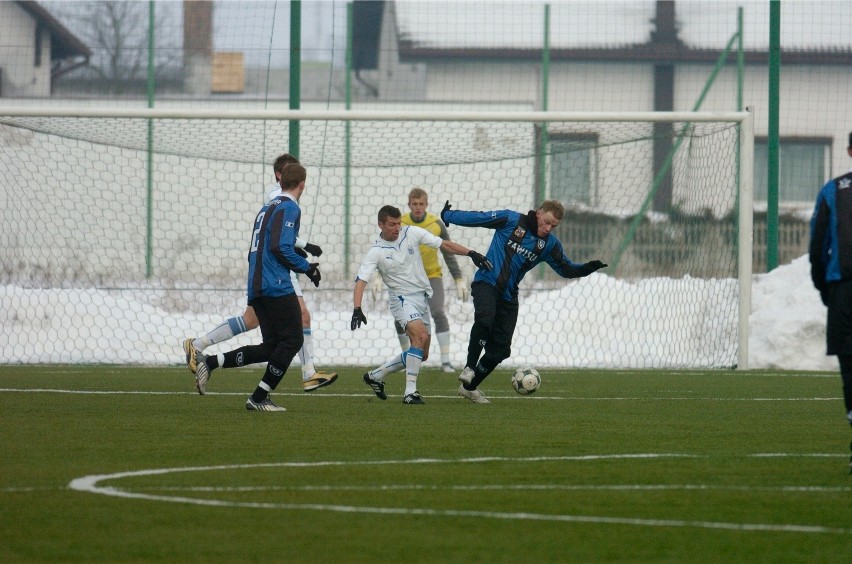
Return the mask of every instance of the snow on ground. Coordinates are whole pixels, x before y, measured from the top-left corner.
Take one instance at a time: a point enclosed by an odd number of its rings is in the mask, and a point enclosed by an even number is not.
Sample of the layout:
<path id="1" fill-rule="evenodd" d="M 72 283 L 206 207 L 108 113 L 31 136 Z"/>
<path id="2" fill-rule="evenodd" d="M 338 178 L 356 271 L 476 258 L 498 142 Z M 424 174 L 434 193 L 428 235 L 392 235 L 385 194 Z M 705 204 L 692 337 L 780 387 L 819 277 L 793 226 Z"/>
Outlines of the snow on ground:
<path id="1" fill-rule="evenodd" d="M 556 290 L 535 291 L 533 284 L 522 296 L 513 354 L 504 364 L 519 365 L 625 368 L 658 366 L 667 367 L 730 366 L 736 362 L 736 310 L 730 306 L 736 295 L 736 282 L 731 280 L 661 279 L 627 282 L 596 274 L 586 279 L 571 282 Z M 214 295 L 206 313 L 182 312 L 175 304 L 198 295 L 192 292 L 169 289 L 130 290 L 58 289 L 26 289 L 15 286 L 0 286 L 0 363 L 58 363 L 179 364 L 182 360 L 181 340 L 205 333 L 229 317 L 241 314 L 246 301 L 240 291 Z M 810 281 L 808 259 L 804 256 L 769 273 L 754 276 L 749 334 L 749 367 L 837 371 L 837 359 L 825 355 L 825 309 Z M 305 292 L 312 319 L 317 365 L 377 365 L 400 350 L 384 299 L 366 300 L 367 325 L 353 333 L 348 327 L 351 310 L 351 290 Z M 448 306 L 452 335 L 452 362 L 461 368 L 474 312 L 470 302 L 459 302 L 449 290 Z M 258 342 L 258 331 L 252 331 L 209 351 L 216 352 Z M 440 360 L 435 339 L 427 366 L 436 366 Z"/>

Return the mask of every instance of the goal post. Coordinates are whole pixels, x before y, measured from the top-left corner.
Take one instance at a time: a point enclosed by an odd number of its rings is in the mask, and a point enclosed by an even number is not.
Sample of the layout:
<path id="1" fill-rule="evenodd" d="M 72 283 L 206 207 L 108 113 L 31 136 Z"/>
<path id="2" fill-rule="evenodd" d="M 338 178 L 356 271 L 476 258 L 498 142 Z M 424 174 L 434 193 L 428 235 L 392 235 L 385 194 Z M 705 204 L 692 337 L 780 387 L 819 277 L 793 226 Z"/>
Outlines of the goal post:
<path id="1" fill-rule="evenodd" d="M 385 297 L 370 296 L 368 332 L 350 332 L 345 322 L 351 310 L 352 276 L 376 233 L 376 211 L 387 203 L 407 212 L 407 193 L 415 185 L 426 189 L 433 214 L 449 199 L 456 210 L 532 209 L 544 198 L 562 201 L 567 215 L 556 231 L 572 261 L 620 259 L 613 267 L 586 279 L 566 281 L 540 265 L 521 285 L 521 315 L 509 363 L 551 367 L 654 368 L 747 367 L 752 248 L 753 123 L 749 112 L 605 112 L 321 110 L 259 110 L 0 106 L 0 202 L 0 299 L 5 316 L 0 360 L 18 363 L 63 362 L 177 364 L 181 339 L 202 334 L 245 308 L 246 253 L 249 228 L 272 180 L 272 161 L 285 150 L 290 122 L 300 123 L 300 158 L 308 171 L 301 234 L 323 248 L 321 289 L 302 283 L 313 320 L 318 364 L 376 364 L 398 349 Z M 462 365 L 472 318 L 472 304 L 458 301 L 445 269 L 454 365 Z M 654 152 L 670 151 L 671 173 L 652 209 L 642 206 L 655 187 Z M 492 231 L 450 226 L 451 237 L 484 253 Z M 258 332 L 250 332 L 213 351 L 258 341 Z M 469 284 L 474 268 L 462 258 L 463 274 Z M 139 352 L 127 360 L 126 348 Z"/>

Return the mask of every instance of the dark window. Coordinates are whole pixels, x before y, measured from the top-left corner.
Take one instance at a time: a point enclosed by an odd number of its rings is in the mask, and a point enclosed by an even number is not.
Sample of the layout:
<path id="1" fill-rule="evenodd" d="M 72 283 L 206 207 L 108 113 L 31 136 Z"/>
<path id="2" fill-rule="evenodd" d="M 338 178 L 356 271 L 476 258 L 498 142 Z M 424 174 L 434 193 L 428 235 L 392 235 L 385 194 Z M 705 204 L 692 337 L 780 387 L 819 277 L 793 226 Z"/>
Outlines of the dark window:
<path id="1" fill-rule="evenodd" d="M 552 135 L 549 139 L 549 167 L 550 197 L 566 204 L 579 204 L 594 205 L 594 201 L 596 195 L 595 154 L 597 139 L 592 136 Z"/>
<path id="2" fill-rule="evenodd" d="M 812 202 L 822 185 L 828 180 L 830 160 L 831 139 L 780 139 L 779 144 L 779 204 L 790 203 Z M 754 201 L 765 202 L 768 198 L 768 147 L 766 139 L 755 139 L 754 154 Z"/>
<path id="3" fill-rule="evenodd" d="M 42 26 L 37 24 L 35 30 L 35 61 L 34 63 L 36 67 L 40 67 L 42 62 L 42 42 L 43 30 Z"/>

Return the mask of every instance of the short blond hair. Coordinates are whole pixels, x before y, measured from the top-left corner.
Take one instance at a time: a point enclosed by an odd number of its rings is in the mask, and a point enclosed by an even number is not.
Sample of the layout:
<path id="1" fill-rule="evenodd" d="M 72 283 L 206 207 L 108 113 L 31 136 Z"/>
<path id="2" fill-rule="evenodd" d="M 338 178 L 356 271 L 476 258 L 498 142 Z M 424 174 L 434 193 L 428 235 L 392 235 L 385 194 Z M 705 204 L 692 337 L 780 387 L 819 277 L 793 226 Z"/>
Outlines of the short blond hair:
<path id="1" fill-rule="evenodd" d="M 408 197 L 409 201 L 412 199 L 417 199 L 421 198 L 425 199 L 428 204 L 428 196 L 426 191 L 419 187 L 415 187 L 409 192 Z"/>
<path id="2" fill-rule="evenodd" d="M 538 209 L 544 213 L 550 212 L 556 220 L 562 221 L 564 214 L 564 207 L 560 201 L 554 200 L 547 200 L 542 202 Z"/>

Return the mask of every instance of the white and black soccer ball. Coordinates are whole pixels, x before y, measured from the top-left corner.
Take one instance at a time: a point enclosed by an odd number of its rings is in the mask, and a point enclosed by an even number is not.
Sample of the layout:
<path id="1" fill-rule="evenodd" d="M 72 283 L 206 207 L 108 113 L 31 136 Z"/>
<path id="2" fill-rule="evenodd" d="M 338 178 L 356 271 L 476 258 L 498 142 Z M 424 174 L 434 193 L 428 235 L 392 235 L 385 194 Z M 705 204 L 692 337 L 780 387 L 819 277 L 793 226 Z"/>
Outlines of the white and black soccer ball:
<path id="1" fill-rule="evenodd" d="M 525 366 L 517 369 L 512 375 L 511 382 L 514 391 L 522 395 L 527 395 L 535 393 L 541 385 L 541 376 L 537 370 L 529 366 Z"/>

